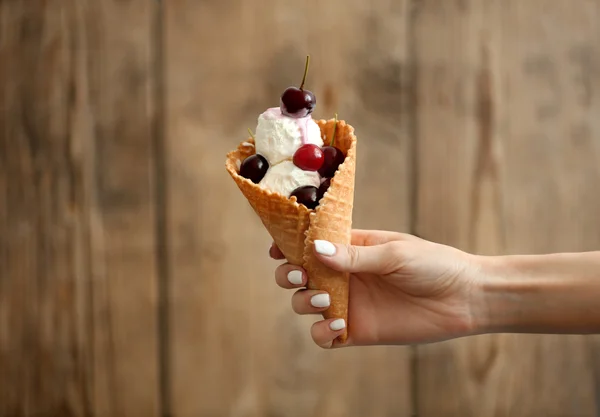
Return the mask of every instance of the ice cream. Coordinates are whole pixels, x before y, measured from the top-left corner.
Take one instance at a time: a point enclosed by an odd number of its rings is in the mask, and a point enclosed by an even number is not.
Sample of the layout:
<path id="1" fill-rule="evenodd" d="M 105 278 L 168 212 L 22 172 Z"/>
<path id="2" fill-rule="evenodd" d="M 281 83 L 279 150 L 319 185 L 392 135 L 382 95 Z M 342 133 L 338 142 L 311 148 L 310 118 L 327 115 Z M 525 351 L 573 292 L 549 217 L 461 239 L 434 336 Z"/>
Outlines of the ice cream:
<path id="1" fill-rule="evenodd" d="M 298 148 L 303 145 L 309 143 L 319 146 L 324 146 L 319 127 L 310 115 L 302 118 L 293 118 L 283 115 L 279 107 L 273 107 L 268 109 L 258 117 L 258 124 L 256 129 L 255 140 L 256 152 L 262 155 L 268 160 L 270 165 L 274 165 L 286 159 L 291 159 Z"/>
<path id="2" fill-rule="evenodd" d="M 301 266 L 306 270 L 308 289 L 323 291 L 330 295 L 331 305 L 322 313 L 325 318 L 343 319 L 348 326 L 349 274 L 326 267 L 315 255 L 314 244 L 315 240 L 326 240 L 339 244 L 349 244 L 351 240 L 352 217 L 356 155 L 356 138 L 353 127 L 339 119 L 313 121 L 311 115 L 316 105 L 316 96 L 304 87 L 309 61 L 307 57 L 304 75 L 300 88 L 288 87 L 280 97 L 280 107 L 268 109 L 258 117 L 258 125 L 255 136 L 250 132 L 251 140 L 245 141 L 227 155 L 226 169 L 260 219 L 275 243 L 290 264 Z M 348 337 L 347 328 L 339 331 L 339 340 L 344 343 Z"/>
<path id="3" fill-rule="evenodd" d="M 270 167 L 264 177 L 259 184 L 261 187 L 285 196 L 290 196 L 293 191 L 302 186 L 311 185 L 309 186 L 319 187 L 321 183 L 319 173 L 312 171 L 306 171 L 294 165 L 294 163 L 286 160 L 281 162 L 276 165 Z"/>
<path id="4" fill-rule="evenodd" d="M 323 313 L 324 317 L 333 319 L 343 318 L 351 330 L 352 320 L 348 313 L 349 287 L 349 278 L 348 273 L 336 271 L 326 267 L 314 254 L 314 240 L 326 240 L 339 244 L 349 244 L 351 235 L 356 155 L 356 138 L 353 127 L 344 122 L 332 120 L 317 120 L 326 146 L 330 146 L 335 135 L 335 145 L 346 157 L 333 178 L 329 178 L 331 185 L 328 190 L 319 201 L 317 208 L 313 209 L 278 192 L 270 192 L 256 181 L 251 180 L 252 176 L 243 176 L 238 166 L 239 162 L 254 161 L 256 167 L 263 167 L 253 147 L 248 145 L 249 140 L 242 142 L 227 155 L 226 169 L 249 204 L 260 219 L 275 243 L 290 264 L 301 266 L 307 271 L 307 288 L 322 291 L 330 294 L 331 306 Z M 285 161 L 267 169 L 261 180 L 277 172 L 278 166 L 291 171 L 291 161 Z M 347 330 L 338 337 L 343 343 L 349 335 Z M 248 227 L 242 223 L 239 228 Z M 281 185 L 268 185 L 274 188 Z M 272 182 L 268 177 L 265 181 Z"/>
<path id="5" fill-rule="evenodd" d="M 293 157 L 297 150 L 304 145 L 311 144 L 321 148 L 323 144 L 320 128 L 312 118 L 310 114 L 304 117 L 295 118 L 284 115 L 279 107 L 268 109 L 259 116 L 255 139 L 255 152 L 265 158 L 268 164 L 268 169 L 259 184 L 261 187 L 288 197 L 300 187 L 307 186 L 319 187 L 321 183 L 321 178 L 317 171 L 303 170 L 294 164 Z"/>

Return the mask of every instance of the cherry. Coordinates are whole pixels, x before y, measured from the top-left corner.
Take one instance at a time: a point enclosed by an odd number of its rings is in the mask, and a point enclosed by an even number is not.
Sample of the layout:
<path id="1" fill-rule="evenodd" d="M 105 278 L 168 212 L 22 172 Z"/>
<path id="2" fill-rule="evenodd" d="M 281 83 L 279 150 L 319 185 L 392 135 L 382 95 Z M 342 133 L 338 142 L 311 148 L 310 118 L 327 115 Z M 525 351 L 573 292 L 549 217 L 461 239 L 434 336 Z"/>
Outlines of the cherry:
<path id="1" fill-rule="evenodd" d="M 318 189 L 317 198 L 319 202 L 323 197 L 324 195 L 327 191 L 330 186 L 331 180 L 331 178 L 328 178 L 324 180 L 323 181 Z"/>
<path id="2" fill-rule="evenodd" d="M 284 115 L 295 118 L 300 118 L 305 117 L 311 113 L 316 105 L 316 99 L 313 93 L 307 90 L 302 90 L 295 87 L 288 87 L 281 96 L 280 105 L 281 110 Z"/>
<path id="3" fill-rule="evenodd" d="M 305 205 L 308 209 L 314 209 L 318 204 L 318 191 L 317 187 L 313 186 L 301 186 L 294 190 L 291 194 L 291 196 L 296 196 L 298 203 Z"/>
<path id="4" fill-rule="evenodd" d="M 320 147 L 314 144 L 305 144 L 296 151 L 293 156 L 293 163 L 298 167 L 303 170 L 308 171 L 318 171 L 324 163 L 324 154 Z"/>
<path id="5" fill-rule="evenodd" d="M 304 73 L 300 88 L 293 87 L 289 87 L 285 90 L 280 99 L 280 109 L 284 115 L 295 118 L 300 118 L 308 116 L 314 109 L 316 105 L 316 100 L 315 95 L 310 91 L 303 89 L 305 83 L 311 57 L 307 56 Z"/>
<path id="6" fill-rule="evenodd" d="M 333 177 L 338 168 L 344 161 L 345 157 L 341 150 L 333 146 L 326 146 L 322 148 L 324 156 L 324 161 L 321 167 L 318 171 L 321 176 L 324 177 L 329 178 Z"/>
<path id="7" fill-rule="evenodd" d="M 258 184 L 262 179 L 265 175 L 269 167 L 269 164 L 265 157 L 259 154 L 255 154 L 245 159 L 241 164 L 239 174 L 243 177 L 250 179 L 253 183 Z"/>

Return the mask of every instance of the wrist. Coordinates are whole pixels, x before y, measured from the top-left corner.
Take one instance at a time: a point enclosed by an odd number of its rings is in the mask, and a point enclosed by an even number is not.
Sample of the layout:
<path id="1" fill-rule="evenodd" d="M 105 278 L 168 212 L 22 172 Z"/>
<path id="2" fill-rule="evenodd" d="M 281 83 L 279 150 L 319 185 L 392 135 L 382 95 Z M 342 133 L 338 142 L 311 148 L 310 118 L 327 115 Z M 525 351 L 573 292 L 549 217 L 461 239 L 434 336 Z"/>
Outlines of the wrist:
<path id="1" fill-rule="evenodd" d="M 472 255 L 471 263 L 476 271 L 471 294 L 471 303 L 470 307 L 472 320 L 472 334 L 486 334 L 490 333 L 501 332 L 502 325 L 499 321 L 497 311 L 503 309 L 497 305 L 501 301 L 496 295 L 502 286 L 501 271 L 504 268 L 503 261 L 500 257 L 494 257 L 478 255 Z"/>
<path id="2" fill-rule="evenodd" d="M 474 256 L 479 271 L 474 300 L 473 315 L 474 326 L 476 334 L 483 334 L 511 332 L 517 320 L 513 305 L 520 296 L 514 287 L 517 283 L 516 279 L 509 281 L 506 277 L 517 276 L 509 257 L 495 256 Z"/>
<path id="3" fill-rule="evenodd" d="M 597 301 L 600 294 L 600 253 L 538 255 L 518 256 L 475 256 L 479 272 L 473 311 L 475 332 L 479 334 L 488 333 L 584 333 L 597 332 L 600 327 L 600 305 Z"/>

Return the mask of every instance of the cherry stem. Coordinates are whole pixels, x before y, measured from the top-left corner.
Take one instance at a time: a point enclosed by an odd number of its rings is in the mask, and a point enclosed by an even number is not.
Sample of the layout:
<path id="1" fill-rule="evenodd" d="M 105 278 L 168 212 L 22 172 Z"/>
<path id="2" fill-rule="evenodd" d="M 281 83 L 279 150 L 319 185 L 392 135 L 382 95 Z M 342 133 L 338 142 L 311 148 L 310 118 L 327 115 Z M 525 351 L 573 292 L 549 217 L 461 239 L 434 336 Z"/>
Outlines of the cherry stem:
<path id="1" fill-rule="evenodd" d="M 335 141 L 336 130 L 337 128 L 338 116 L 336 112 L 335 117 L 335 119 L 334 124 L 332 138 L 330 146 L 334 147 Z"/>
<path id="2" fill-rule="evenodd" d="M 310 60 L 310 56 L 308 54 L 306 58 L 305 68 L 302 81 L 300 86 L 300 90 L 304 90 L 303 89 L 306 79 L 309 67 Z"/>
<path id="3" fill-rule="evenodd" d="M 255 137 L 250 128 L 248 128 L 248 132 L 253 140 L 254 138 L 255 140 Z"/>

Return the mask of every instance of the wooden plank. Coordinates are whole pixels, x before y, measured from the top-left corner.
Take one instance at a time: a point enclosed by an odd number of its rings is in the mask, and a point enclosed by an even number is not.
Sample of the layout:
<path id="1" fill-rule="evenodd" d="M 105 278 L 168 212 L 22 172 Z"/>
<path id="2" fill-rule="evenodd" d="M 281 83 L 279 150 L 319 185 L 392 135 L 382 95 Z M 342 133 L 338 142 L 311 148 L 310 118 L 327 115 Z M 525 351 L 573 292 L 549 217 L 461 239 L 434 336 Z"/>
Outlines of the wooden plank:
<path id="1" fill-rule="evenodd" d="M 410 172 L 406 83 L 409 75 L 405 41 L 408 1 L 378 0 L 369 4 L 356 0 L 348 1 L 283 3 L 272 0 L 254 2 L 231 0 L 224 2 L 167 2 L 168 121 L 169 233 L 171 256 L 172 405 L 175 416 L 223 415 L 242 416 L 408 416 L 411 410 L 409 379 L 409 350 L 401 348 L 353 349 L 327 352 L 315 347 L 308 333 L 313 317 L 298 317 L 292 312 L 289 301 L 291 294 L 276 287 L 272 276 L 276 264 L 266 258 L 271 239 L 224 170 L 224 155 L 247 136 L 246 127 L 254 129 L 259 112 L 278 104 L 280 94 L 287 86 L 299 83 L 306 53 L 312 57 L 308 84 L 319 100 L 315 118 L 330 118 L 336 112 L 355 126 L 360 139 L 355 211 L 355 226 L 408 230 L 410 214 Z"/>
<path id="2" fill-rule="evenodd" d="M 600 89 L 598 26 L 600 16 L 597 2 L 583 0 L 573 1 L 451 1 L 445 2 L 421 1 L 415 22 L 415 47 L 419 78 L 417 95 L 419 106 L 417 125 L 419 150 L 417 232 L 428 238 L 482 254 L 533 253 L 597 249 L 600 244 L 599 225 L 600 200 L 595 190 L 600 179 L 600 149 L 594 138 L 600 134 L 600 103 L 596 98 Z M 495 335 L 478 337 L 418 348 L 417 409 L 420 416 L 458 415 L 463 416 L 597 416 L 598 410 L 591 358 L 599 353 L 591 338 L 576 337 Z"/>
<path id="3" fill-rule="evenodd" d="M 155 267 L 156 245 L 154 234 L 153 157 L 151 143 L 154 108 L 151 34 L 156 3 L 143 1 L 60 1 L 0 2 L 0 220 L 0 416 L 92 415 L 97 416 L 158 416 L 159 403 L 155 288 L 158 282 Z"/>
<path id="4" fill-rule="evenodd" d="M 594 395 L 596 400 L 596 407 L 600 408 L 599 403 L 600 405 L 600 337 L 596 336 L 590 338 L 590 353 L 593 370 L 595 389 Z"/>

